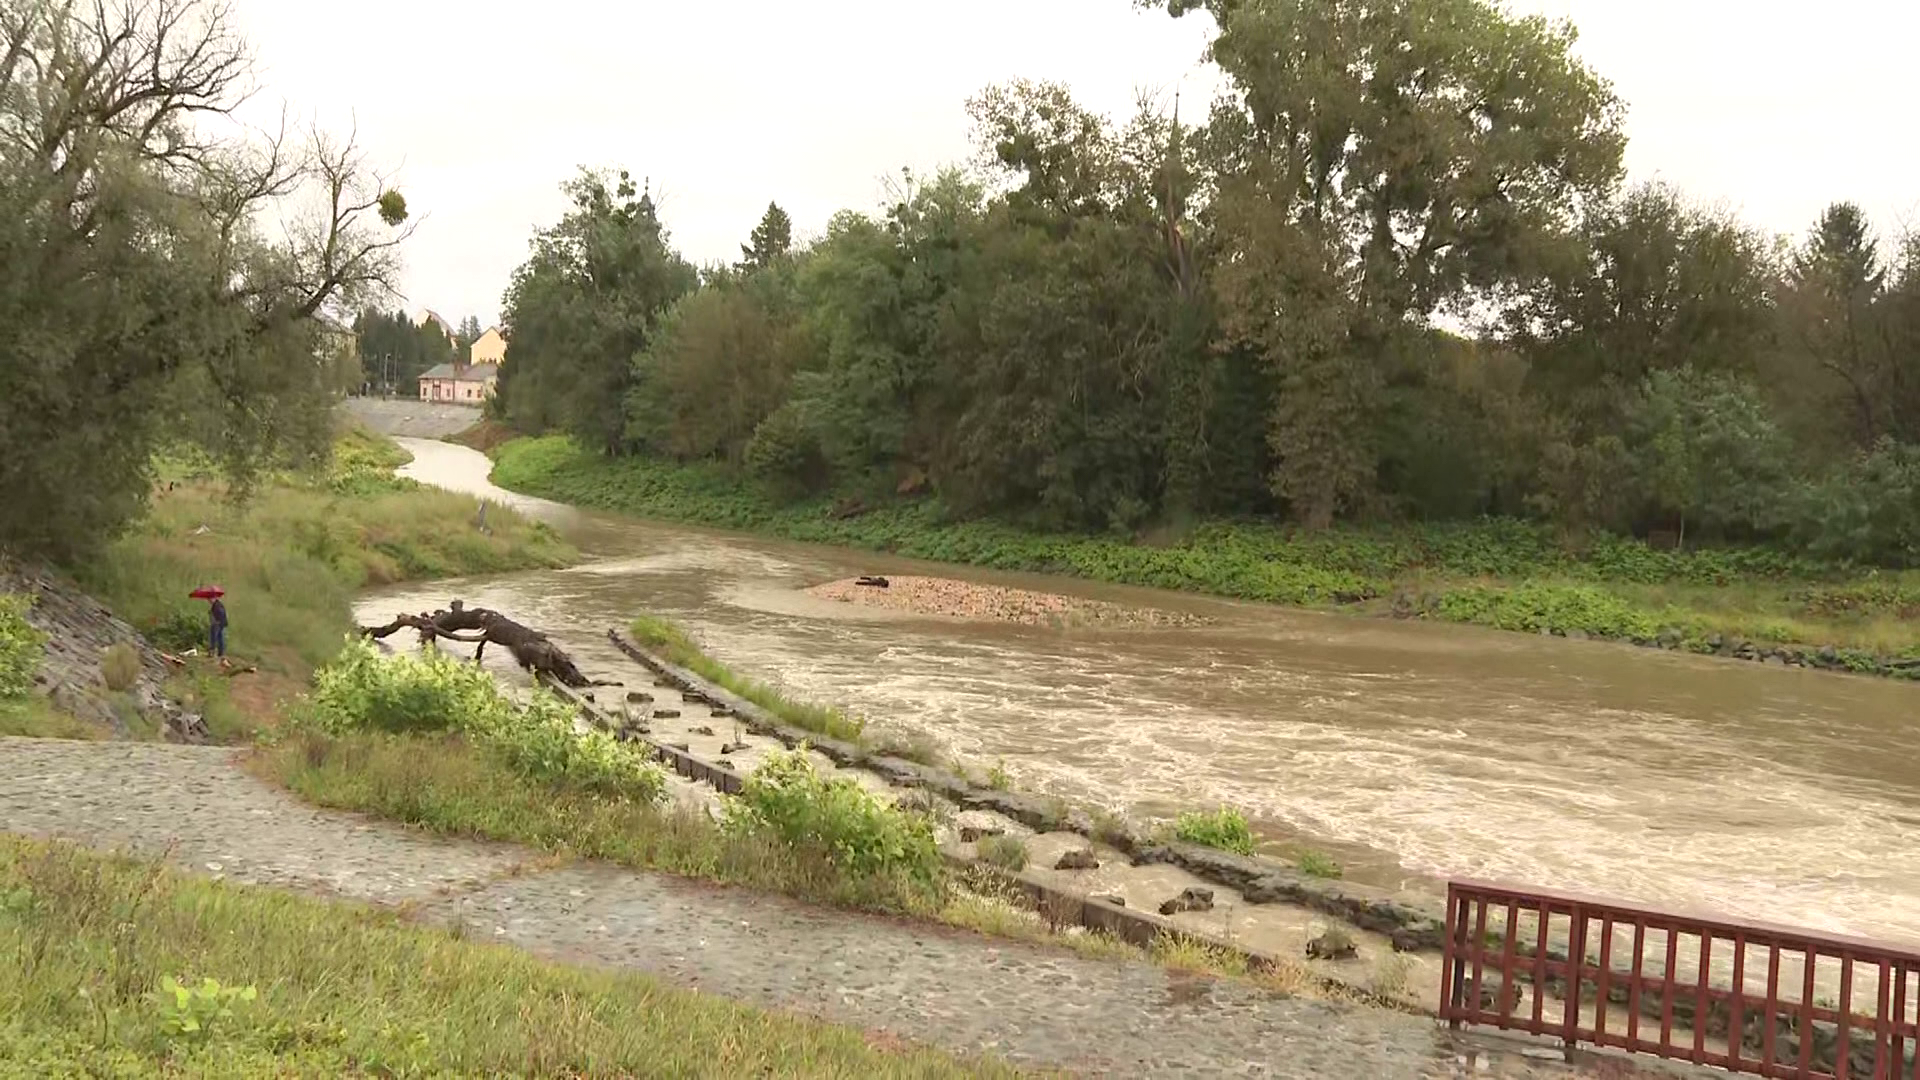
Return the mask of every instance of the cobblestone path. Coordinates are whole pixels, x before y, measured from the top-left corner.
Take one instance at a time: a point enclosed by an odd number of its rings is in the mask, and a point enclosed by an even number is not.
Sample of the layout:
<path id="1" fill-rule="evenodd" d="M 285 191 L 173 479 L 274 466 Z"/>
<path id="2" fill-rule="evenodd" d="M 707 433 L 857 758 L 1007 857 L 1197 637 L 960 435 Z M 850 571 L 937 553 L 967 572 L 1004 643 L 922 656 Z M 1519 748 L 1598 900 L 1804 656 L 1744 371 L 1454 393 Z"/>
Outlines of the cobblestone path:
<path id="1" fill-rule="evenodd" d="M 592 863 L 552 866 L 527 850 L 432 837 L 352 815 L 316 810 L 236 768 L 230 749 L 0 738 L 0 829 L 169 855 L 185 868 L 239 882 L 274 885 L 375 902 L 410 901 L 423 919 L 461 922 L 473 936 L 511 943 L 566 961 L 631 967 L 711 993 L 969 1053 L 988 1051 L 1015 1062 L 1110 1077 L 1231 1076 L 1293 1078 L 1565 1077 L 1646 1075 L 1609 1059 L 1572 1067 L 1521 1052 L 1516 1046 L 1455 1039 L 1429 1019 L 1279 996 L 1236 982 L 1176 974 L 1148 964 L 1110 962 L 923 925 L 813 908 L 776 898 Z"/>

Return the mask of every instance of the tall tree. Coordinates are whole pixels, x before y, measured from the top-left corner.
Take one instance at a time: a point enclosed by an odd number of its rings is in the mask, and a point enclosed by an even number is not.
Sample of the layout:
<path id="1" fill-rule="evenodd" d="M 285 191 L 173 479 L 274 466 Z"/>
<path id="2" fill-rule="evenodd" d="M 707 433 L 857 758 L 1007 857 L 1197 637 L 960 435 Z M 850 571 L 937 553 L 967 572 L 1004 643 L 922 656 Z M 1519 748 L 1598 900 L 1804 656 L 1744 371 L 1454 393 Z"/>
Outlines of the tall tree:
<path id="1" fill-rule="evenodd" d="M 1787 292 L 1783 300 L 1794 345 L 1827 385 L 1840 389 L 1850 414 L 1846 424 L 1856 448 L 1871 447 L 1886 426 L 1881 395 L 1891 389 L 1897 373 L 1877 320 L 1888 276 L 1866 216 L 1857 204 L 1842 202 L 1829 206 L 1793 257 Z"/>
<path id="2" fill-rule="evenodd" d="M 145 504 L 154 449 L 164 442 L 192 442 L 216 455 L 242 490 L 262 468 L 315 455 L 325 448 L 336 385 L 315 317 L 352 307 L 390 285 L 407 212 L 404 199 L 368 170 L 354 143 L 325 136 L 221 137 L 241 127 L 214 122 L 240 101 L 249 60 L 223 6 L 199 0 L 107 1 L 85 5 L 31 2 L 0 5 L 0 360 L 7 389 L 0 406 L 0 548 L 60 554 L 104 542 Z M 295 222 L 282 236 L 262 232 L 263 220 Z"/>
<path id="3" fill-rule="evenodd" d="M 1274 484 L 1304 522 L 1322 527 L 1369 492 L 1378 453 L 1368 424 L 1383 385 L 1380 364 L 1398 336 L 1448 305 L 1505 287 L 1537 262 L 1545 242 L 1571 228 L 1580 207 L 1603 196 L 1618 180 L 1622 144 L 1619 106 L 1606 84 L 1572 57 L 1573 30 L 1538 19 L 1513 19 L 1485 0 L 1347 0 L 1161 0 L 1173 15 L 1205 8 L 1219 28 L 1209 53 L 1231 78 L 1233 93 L 1217 106 L 1211 127 L 1219 189 L 1214 205 L 1222 325 L 1229 338 L 1259 351 L 1275 369 L 1278 388 L 1271 429 L 1278 465 Z"/>
<path id="4" fill-rule="evenodd" d="M 484 333 L 477 316 L 469 315 L 462 319 L 457 329 L 454 340 L 454 352 L 457 358 L 463 362 L 468 358 L 471 347 Z"/>
<path id="5" fill-rule="evenodd" d="M 512 332 L 507 369 L 519 368 L 505 391 L 509 407 L 529 416 L 552 416 L 586 444 L 608 453 L 621 453 L 629 444 L 623 407 L 634 380 L 634 358 L 646 348 L 664 311 L 699 284 L 696 270 L 672 249 L 649 194 L 642 193 L 625 170 L 612 176 L 585 169 L 564 188 L 574 205 L 558 224 L 537 234 L 532 258 L 516 272 L 504 305 Z"/>
<path id="6" fill-rule="evenodd" d="M 770 202 L 761 220 L 751 232 L 748 244 L 742 246 L 743 268 L 751 270 L 765 268 L 789 252 L 792 245 L 792 225 L 789 214 L 776 203 Z"/>
<path id="7" fill-rule="evenodd" d="M 1617 426 L 1620 407 L 1652 373 L 1684 368 L 1752 377 L 1756 362 L 1772 345 L 1776 323 L 1772 294 L 1778 274 L 1765 239 L 1731 218 L 1693 207 L 1668 185 L 1646 184 L 1591 208 L 1578 232 L 1566 237 L 1563 252 L 1507 312 L 1508 329 L 1533 360 L 1536 380 L 1559 403 L 1594 426 Z"/>

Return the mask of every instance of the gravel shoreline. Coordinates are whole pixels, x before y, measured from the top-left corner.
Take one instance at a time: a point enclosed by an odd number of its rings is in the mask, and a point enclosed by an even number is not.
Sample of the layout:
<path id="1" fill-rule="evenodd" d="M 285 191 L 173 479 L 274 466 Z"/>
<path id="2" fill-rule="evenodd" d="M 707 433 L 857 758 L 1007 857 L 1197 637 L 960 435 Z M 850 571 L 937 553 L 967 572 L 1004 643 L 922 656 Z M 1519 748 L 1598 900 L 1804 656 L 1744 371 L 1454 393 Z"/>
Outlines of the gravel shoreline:
<path id="1" fill-rule="evenodd" d="M 811 597 L 925 615 L 1035 626 L 1162 629 L 1205 625 L 1209 621 L 1199 616 L 1150 608 L 1139 608 L 1051 593 L 927 576 L 902 576 L 879 578 L 850 578 L 816 585 L 805 590 Z"/>

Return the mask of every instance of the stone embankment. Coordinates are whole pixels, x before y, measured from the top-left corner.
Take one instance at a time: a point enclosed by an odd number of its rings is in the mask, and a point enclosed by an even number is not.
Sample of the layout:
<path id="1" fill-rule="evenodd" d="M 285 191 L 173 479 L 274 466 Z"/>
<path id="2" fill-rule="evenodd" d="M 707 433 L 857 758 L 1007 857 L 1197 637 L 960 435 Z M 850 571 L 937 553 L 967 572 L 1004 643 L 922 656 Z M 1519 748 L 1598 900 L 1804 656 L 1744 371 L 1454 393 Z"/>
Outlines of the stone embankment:
<path id="1" fill-rule="evenodd" d="M 1099 820 L 1054 800 L 981 785 L 941 769 L 794 728 L 756 706 L 610 631 L 614 645 L 654 673 L 657 686 L 677 690 L 683 706 L 742 725 L 754 735 L 810 750 L 884 796 L 935 812 L 958 807 L 968 818 L 941 826 L 950 859 L 1007 880 L 1055 925 L 1098 930 L 1142 946 L 1173 936 L 1244 957 L 1250 970 L 1281 972 L 1349 1000 L 1431 1013 L 1438 1007 L 1436 952 L 1444 946 L 1441 913 L 1367 887 L 1313 877 L 1284 862 L 1158 839 L 1115 817 Z M 653 694 L 633 693 L 626 707 L 596 706 L 589 695 L 577 696 L 598 722 L 626 738 L 645 738 L 680 776 L 722 792 L 737 791 L 758 752 L 734 734 L 718 752 L 663 728 L 680 710 L 652 712 Z M 1480 990 L 1517 1015 L 1529 1011 L 1537 994 L 1550 1010 L 1564 1010 L 1563 985 L 1552 978 L 1542 987 L 1523 971 L 1516 986 L 1505 987 L 1489 972 Z M 1035 831 L 1020 837 L 1036 857 L 1024 871 L 999 868 L 977 857 L 979 842 L 1009 833 L 1013 822 Z M 1275 928 L 1289 925 L 1283 909 L 1314 911 L 1340 920 L 1305 942 L 1304 959 L 1293 939 L 1289 954 L 1274 952 Z M 1692 972 L 1681 970 L 1683 985 L 1670 1008 L 1682 1030 L 1694 1022 Z M 1830 1023 L 1814 1026 L 1813 1060 L 1830 1065 L 1836 1060 L 1836 1031 Z M 1387 950 L 1426 962 L 1401 966 L 1398 985 L 1380 983 Z M 1650 987 L 1637 1002 L 1642 1015 L 1660 1021 L 1666 998 Z M 1531 957 L 1536 926 L 1528 917 L 1516 931 L 1515 953 Z M 1615 961 L 1614 1004 L 1627 1007 L 1629 971 Z M 1555 931 L 1546 956 L 1561 963 L 1568 959 L 1563 935 Z M 1640 968 L 1656 987 L 1666 967 L 1650 958 Z M 1746 1037 L 1756 1054 L 1763 1048 L 1761 1025 L 1754 1021 Z M 1774 1041 L 1798 1053 L 1797 1034 L 1783 1028 Z M 1852 1056 L 1871 1072 L 1871 1048 L 1855 1043 Z M 1139 872 L 1156 866 L 1176 868 L 1183 878 Z M 1093 880 L 1076 871 L 1101 871 L 1110 860 L 1114 864 Z M 696 725 L 691 733 L 718 736 L 708 725 Z M 1237 909 L 1221 923 L 1217 907 Z"/>
<path id="2" fill-rule="evenodd" d="M 1365 886 L 1314 877 L 1285 862 L 1261 857 L 1240 856 L 1192 844 L 1162 841 L 1133 823 L 1108 815 L 1100 819 L 1059 801 L 976 783 L 953 772 L 793 727 L 754 703 L 738 697 L 613 632 L 608 635 L 615 646 L 692 701 L 713 705 L 715 715 L 738 719 L 749 730 L 791 747 L 806 745 L 836 765 L 870 774 L 889 786 L 929 794 L 967 811 L 985 812 L 1015 822 L 1039 834 L 1069 833 L 1113 849 L 1135 866 L 1169 865 L 1232 890 L 1248 905 L 1287 904 L 1331 916 L 1387 938 L 1397 952 L 1438 951 L 1444 943 L 1440 915 Z"/>
<path id="3" fill-rule="evenodd" d="M 67 580 L 44 568 L 0 566 L 0 592 L 27 596 L 33 601 L 26 620 L 48 636 L 45 657 L 37 677 L 37 691 L 63 712 L 122 739 L 132 734 L 130 724 L 138 718 L 176 741 L 199 742 L 208 736 L 204 718 L 169 698 L 163 685 L 176 672 L 134 628 Z M 102 669 L 102 657 L 116 645 L 131 648 L 141 660 L 137 679 L 123 691 L 108 687 Z"/>

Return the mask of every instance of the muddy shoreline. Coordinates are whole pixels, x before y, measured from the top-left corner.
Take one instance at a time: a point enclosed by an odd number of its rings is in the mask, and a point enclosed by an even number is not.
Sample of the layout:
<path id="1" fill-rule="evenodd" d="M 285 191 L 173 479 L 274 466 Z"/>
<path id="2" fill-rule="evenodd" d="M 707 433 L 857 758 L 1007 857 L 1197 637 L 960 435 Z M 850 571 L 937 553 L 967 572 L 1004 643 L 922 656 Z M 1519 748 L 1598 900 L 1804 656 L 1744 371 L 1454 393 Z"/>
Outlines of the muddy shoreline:
<path id="1" fill-rule="evenodd" d="M 1198 615 L 1112 603 L 1060 594 L 931 576 L 906 575 L 845 578 L 805 588 L 806 595 L 825 600 L 927 616 L 1031 626 L 1162 629 L 1204 626 L 1214 621 Z"/>

